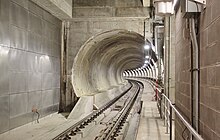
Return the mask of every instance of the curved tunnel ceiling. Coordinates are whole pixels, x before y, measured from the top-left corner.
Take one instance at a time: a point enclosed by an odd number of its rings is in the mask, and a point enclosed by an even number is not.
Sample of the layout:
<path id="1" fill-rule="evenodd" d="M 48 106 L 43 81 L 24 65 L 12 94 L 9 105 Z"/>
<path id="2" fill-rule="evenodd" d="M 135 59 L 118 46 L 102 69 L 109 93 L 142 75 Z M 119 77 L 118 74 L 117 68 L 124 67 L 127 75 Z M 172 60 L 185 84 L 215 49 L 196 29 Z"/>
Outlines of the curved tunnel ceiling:
<path id="1" fill-rule="evenodd" d="M 72 71 L 72 82 L 75 92 L 78 97 L 83 96 L 93 95 L 103 91 L 109 90 L 110 89 L 121 84 L 126 83 L 122 76 L 123 70 L 139 67 L 143 64 L 144 60 L 144 49 L 143 47 L 145 43 L 144 37 L 137 33 L 125 30 L 113 30 L 111 31 L 105 32 L 98 35 L 89 39 L 80 49 L 77 55 L 74 60 Z"/>

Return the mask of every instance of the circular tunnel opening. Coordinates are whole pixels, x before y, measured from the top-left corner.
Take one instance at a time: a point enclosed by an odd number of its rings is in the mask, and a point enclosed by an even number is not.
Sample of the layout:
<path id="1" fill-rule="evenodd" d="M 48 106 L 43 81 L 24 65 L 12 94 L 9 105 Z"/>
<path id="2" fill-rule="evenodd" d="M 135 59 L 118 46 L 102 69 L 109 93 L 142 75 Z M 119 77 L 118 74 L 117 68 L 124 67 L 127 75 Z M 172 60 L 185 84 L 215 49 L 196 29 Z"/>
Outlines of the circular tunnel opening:
<path id="1" fill-rule="evenodd" d="M 78 97 L 94 95 L 103 91 L 105 91 L 120 85 L 128 83 L 123 76 L 123 72 L 128 69 L 132 69 L 137 68 L 142 66 L 144 62 L 144 47 L 145 41 L 143 36 L 135 32 L 124 30 L 112 30 L 99 34 L 94 37 L 90 38 L 80 49 L 74 60 L 72 71 L 72 82 L 75 92 Z"/>

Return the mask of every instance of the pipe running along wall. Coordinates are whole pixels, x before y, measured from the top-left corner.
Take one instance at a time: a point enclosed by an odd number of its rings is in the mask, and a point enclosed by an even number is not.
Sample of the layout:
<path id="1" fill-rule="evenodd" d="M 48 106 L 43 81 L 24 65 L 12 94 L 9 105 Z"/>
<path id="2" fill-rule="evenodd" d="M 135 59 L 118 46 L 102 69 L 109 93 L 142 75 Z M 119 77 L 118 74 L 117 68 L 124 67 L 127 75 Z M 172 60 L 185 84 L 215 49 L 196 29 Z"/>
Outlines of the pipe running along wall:
<path id="1" fill-rule="evenodd" d="M 189 19 L 190 23 L 190 35 L 192 43 L 193 49 L 193 69 L 191 71 L 193 75 L 192 79 L 193 81 L 193 87 L 192 92 L 193 90 L 192 97 L 192 107 L 193 105 L 192 112 L 192 117 L 193 125 L 198 132 L 199 128 L 199 48 L 197 39 L 196 35 L 195 26 L 195 20 L 196 19 L 193 18 Z"/>
<path id="2" fill-rule="evenodd" d="M 72 71 L 72 83 L 77 96 L 79 97 L 84 96 L 94 95 L 100 92 L 105 91 L 122 84 L 126 84 L 127 82 L 123 77 L 122 73 L 128 69 L 132 69 L 137 67 L 141 67 L 143 65 L 144 51 L 143 47 L 145 42 L 144 37 L 137 33 L 125 30 L 114 30 L 110 31 L 107 31 L 89 39 L 80 49 L 77 55 L 74 60 Z"/>

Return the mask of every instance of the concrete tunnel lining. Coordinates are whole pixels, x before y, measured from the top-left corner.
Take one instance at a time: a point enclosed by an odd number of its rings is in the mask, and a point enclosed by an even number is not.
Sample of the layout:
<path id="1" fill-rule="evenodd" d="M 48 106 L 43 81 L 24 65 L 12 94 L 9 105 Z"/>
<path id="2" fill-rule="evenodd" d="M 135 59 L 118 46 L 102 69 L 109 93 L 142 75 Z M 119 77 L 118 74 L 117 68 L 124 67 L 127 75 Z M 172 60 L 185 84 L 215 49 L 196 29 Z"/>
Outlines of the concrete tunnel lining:
<path id="1" fill-rule="evenodd" d="M 143 36 L 135 32 L 124 30 L 112 30 L 96 35 L 95 37 L 91 37 L 84 45 L 82 45 L 74 60 L 72 71 L 72 81 L 73 87 L 75 92 L 78 97 L 94 95 L 120 85 L 125 84 L 128 82 L 122 78 L 122 74 L 126 69 L 130 69 L 138 67 L 143 64 L 144 52 L 143 48 L 145 41 Z"/>

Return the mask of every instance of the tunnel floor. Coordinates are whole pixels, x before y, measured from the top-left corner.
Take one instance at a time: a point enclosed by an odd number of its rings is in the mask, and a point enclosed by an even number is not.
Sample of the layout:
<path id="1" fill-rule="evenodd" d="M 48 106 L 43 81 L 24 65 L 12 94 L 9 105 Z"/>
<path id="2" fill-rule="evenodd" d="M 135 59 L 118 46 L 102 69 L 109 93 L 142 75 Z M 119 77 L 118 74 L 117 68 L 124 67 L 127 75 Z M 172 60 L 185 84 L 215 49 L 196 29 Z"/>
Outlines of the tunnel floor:
<path id="1" fill-rule="evenodd" d="M 146 82 L 143 82 L 145 87 L 143 92 L 142 97 L 143 104 L 142 109 L 139 126 L 136 140 L 169 140 L 169 134 L 166 134 L 166 129 L 163 124 L 163 120 L 161 120 L 158 111 L 157 106 L 155 101 L 152 101 L 155 94 L 154 90 L 150 84 Z"/>
<path id="2" fill-rule="evenodd" d="M 40 123 L 34 122 L 28 124 L 15 129 L 9 131 L 0 135 L 0 139 L 3 140 L 9 140 L 13 139 L 20 140 L 47 140 L 49 139 L 61 131 L 64 130 L 72 125 L 77 122 L 66 119 L 63 115 L 55 113 L 44 118 L 40 119 Z M 155 101 L 152 101 L 154 95 L 154 91 L 150 84 L 146 82 L 144 82 L 144 86 L 145 86 L 142 96 L 143 105 L 141 114 L 140 119 L 139 126 L 137 132 L 137 140 L 168 140 L 169 136 L 166 132 L 166 128 L 164 127 L 163 122 L 159 117 L 159 115 Z M 54 129 L 58 127 L 60 128 L 58 129 Z"/>

